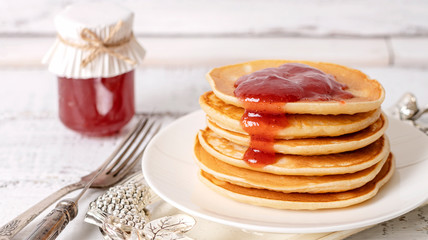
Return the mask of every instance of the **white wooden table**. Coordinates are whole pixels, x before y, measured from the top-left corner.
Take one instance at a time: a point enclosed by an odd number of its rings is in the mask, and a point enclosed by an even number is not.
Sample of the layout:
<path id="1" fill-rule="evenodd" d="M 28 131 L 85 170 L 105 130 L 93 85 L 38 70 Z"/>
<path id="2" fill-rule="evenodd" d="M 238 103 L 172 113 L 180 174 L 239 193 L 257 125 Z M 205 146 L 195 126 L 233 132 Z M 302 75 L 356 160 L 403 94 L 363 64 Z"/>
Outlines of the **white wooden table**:
<path id="1" fill-rule="evenodd" d="M 383 108 L 388 111 L 403 93 L 410 91 L 416 95 L 421 105 L 428 103 L 428 3 L 423 1 L 358 1 L 346 3 L 311 0 L 304 3 L 272 1 L 267 4 L 263 1 L 227 1 L 203 2 L 188 0 L 179 3 L 171 0 L 157 1 L 128 0 L 122 3 L 136 12 L 135 33 L 148 52 L 145 64 L 136 70 L 136 107 L 139 114 L 153 113 L 166 124 L 185 114 L 198 109 L 198 96 L 210 88 L 203 77 L 211 67 L 248 60 L 267 58 L 300 59 L 335 62 L 360 69 L 383 84 L 387 94 Z M 56 80 L 39 62 L 53 41 L 55 34 L 52 21 L 54 14 L 64 7 L 61 2 L 52 0 L 22 1 L 0 1 L 0 197 L 0 226 L 5 223 L 47 195 L 63 186 L 73 182 L 94 169 L 108 156 L 123 134 L 114 137 L 96 138 L 85 137 L 63 127 L 57 117 L 57 97 Z M 392 239 L 428 239 L 428 207 L 424 207 L 350 237 L 351 240 Z M 59 239 L 102 239 L 98 229 L 81 221 L 89 203 L 104 190 L 91 190 L 81 203 L 80 214 L 61 235 Z M 32 223 L 16 239 L 23 239 L 36 224 Z"/>

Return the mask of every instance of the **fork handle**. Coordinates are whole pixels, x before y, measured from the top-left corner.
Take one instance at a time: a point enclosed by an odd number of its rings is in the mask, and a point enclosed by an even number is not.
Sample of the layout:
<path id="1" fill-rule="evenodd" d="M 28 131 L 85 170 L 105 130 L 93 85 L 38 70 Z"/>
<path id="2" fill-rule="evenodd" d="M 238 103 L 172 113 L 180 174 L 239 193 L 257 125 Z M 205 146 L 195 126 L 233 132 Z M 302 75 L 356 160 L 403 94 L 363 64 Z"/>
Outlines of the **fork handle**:
<path id="1" fill-rule="evenodd" d="M 84 183 L 82 181 L 66 186 L 53 193 L 21 214 L 4 225 L 0 229 L 0 240 L 10 240 L 19 232 L 48 207 L 54 203 L 59 199 L 69 193 L 75 190 L 80 189 L 84 187 Z"/>
<path id="2" fill-rule="evenodd" d="M 29 240 L 52 240 L 56 239 L 62 230 L 66 227 L 69 222 L 75 218 L 78 212 L 77 204 L 72 200 L 66 199 L 59 202 L 56 206 L 42 221 L 37 227 L 35 231 L 26 239 Z"/>

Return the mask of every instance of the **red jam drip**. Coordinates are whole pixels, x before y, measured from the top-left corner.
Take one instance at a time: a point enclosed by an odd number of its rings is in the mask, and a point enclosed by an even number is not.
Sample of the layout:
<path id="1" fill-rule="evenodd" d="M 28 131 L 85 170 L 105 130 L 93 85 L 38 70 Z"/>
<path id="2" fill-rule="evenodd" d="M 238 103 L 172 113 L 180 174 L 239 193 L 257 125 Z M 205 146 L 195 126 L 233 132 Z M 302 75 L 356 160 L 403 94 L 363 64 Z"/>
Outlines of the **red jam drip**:
<path id="1" fill-rule="evenodd" d="M 244 155 L 244 159 L 251 165 L 255 167 L 262 167 L 268 164 L 272 164 L 276 162 L 275 157 L 274 144 L 274 140 L 276 132 L 288 125 L 287 119 L 283 113 L 277 114 L 253 111 L 249 110 L 245 110 L 244 114 L 241 120 L 241 124 L 246 132 L 250 133 L 251 139 L 250 146 L 247 150 Z"/>
<path id="2" fill-rule="evenodd" d="M 134 114 L 134 71 L 131 71 L 114 77 L 104 78 L 76 79 L 72 78 L 58 77 L 59 101 L 59 115 L 62 122 L 69 128 L 82 133 L 92 135 L 110 135 L 117 132 L 130 121 Z"/>
<path id="3" fill-rule="evenodd" d="M 285 112 L 283 113 L 282 106 L 288 102 L 307 101 L 324 101 L 333 100 L 342 101 L 353 97 L 352 93 L 346 92 L 347 86 L 336 81 L 334 76 L 330 75 L 310 66 L 298 63 L 288 63 L 275 68 L 268 68 L 240 77 L 235 83 L 235 96 L 243 102 L 245 112 L 241 120 L 241 125 L 251 138 L 250 146 L 244 156 L 244 160 L 254 167 L 262 167 L 268 164 L 272 164 L 276 162 L 275 152 L 273 147 L 275 137 L 278 131 L 286 127 L 288 123 Z"/>

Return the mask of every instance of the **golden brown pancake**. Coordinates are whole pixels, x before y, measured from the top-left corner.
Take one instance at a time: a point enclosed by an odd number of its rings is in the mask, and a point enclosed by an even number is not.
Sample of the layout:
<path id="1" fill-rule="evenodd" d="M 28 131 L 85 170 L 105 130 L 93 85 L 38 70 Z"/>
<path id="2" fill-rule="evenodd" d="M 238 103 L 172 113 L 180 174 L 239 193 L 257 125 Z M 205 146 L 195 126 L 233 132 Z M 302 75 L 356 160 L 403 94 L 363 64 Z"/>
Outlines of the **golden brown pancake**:
<path id="1" fill-rule="evenodd" d="M 266 189 L 275 191 L 290 192 L 313 193 L 339 192 L 354 189 L 362 186 L 373 179 L 379 172 L 389 156 L 387 155 L 378 163 L 366 169 L 354 173 L 334 175 L 314 176 L 280 175 L 262 172 L 257 171 L 257 168 L 252 169 L 240 168 L 226 163 L 217 159 L 204 150 L 199 144 L 196 144 L 194 150 L 197 163 L 201 170 L 213 176 L 217 179 L 241 186 L 246 187 Z"/>
<path id="2" fill-rule="evenodd" d="M 388 139 L 384 134 L 388 124 L 387 118 L 381 111 L 380 107 L 385 95 L 383 87 L 375 80 L 369 78 L 359 71 L 335 64 L 304 61 L 270 60 L 260 60 L 216 68 L 206 75 L 213 91 L 203 94 L 199 100 L 201 107 L 207 115 L 207 129 L 199 131 L 194 147 L 194 154 L 200 170 L 200 178 L 207 186 L 224 195 L 241 202 L 280 209 L 318 209 L 347 207 L 370 199 L 378 192 L 379 188 L 389 180 L 394 170 L 395 166 Z M 259 135 L 251 136 L 243 129 L 241 121 L 245 111 L 243 107 L 245 103 L 234 95 L 234 84 L 241 77 L 259 70 L 280 66 L 286 63 L 302 63 L 318 69 L 327 74 L 333 75 L 337 81 L 347 86 L 346 91 L 352 94 L 352 98 L 322 101 L 312 100 L 301 100 L 294 102 L 269 104 L 264 102 L 260 111 L 277 111 L 286 114 L 287 126 L 280 127 L 276 126 L 263 127 L 252 134 L 269 131 L 267 143 L 273 142 L 273 146 L 267 146 L 270 156 L 275 156 L 274 163 L 264 165 L 247 163 L 243 158 L 250 146 L 258 151 Z M 284 119 L 278 120 L 274 118 L 272 122 L 278 121 L 282 123 Z M 251 144 L 251 139 L 257 140 Z"/>
<path id="3" fill-rule="evenodd" d="M 388 159 L 374 179 L 363 186 L 352 190 L 334 193 L 287 193 L 262 189 L 242 187 L 216 178 L 208 173 L 201 171 L 200 176 L 201 181 L 209 187 L 217 192 L 237 201 L 255 205 L 281 209 L 308 209 L 312 210 L 316 209 L 339 208 L 350 206 L 363 202 L 375 196 L 379 190 L 391 177 L 395 168 L 395 164 L 391 153 Z"/>
<path id="4" fill-rule="evenodd" d="M 367 112 L 358 113 L 351 115 L 344 114 L 338 115 L 321 115 L 299 114 L 291 114 L 287 115 L 288 125 L 284 128 L 279 130 L 275 138 L 279 139 L 310 138 L 326 136 L 338 136 L 359 131 L 373 124 L 379 117 L 381 113 L 380 108 Z M 201 107 L 208 116 L 208 118 L 222 128 L 243 134 L 247 134 L 243 129 L 241 125 L 241 118 L 244 113 L 244 109 L 233 105 L 227 104 L 215 96 L 213 92 L 207 92 L 201 96 L 199 100 Z"/>
<path id="5" fill-rule="evenodd" d="M 357 132 L 334 137 L 302 138 L 304 139 L 290 139 L 286 140 L 280 139 L 276 139 L 273 147 L 275 152 L 284 154 L 305 155 L 317 155 L 337 153 L 355 150 L 366 146 L 372 143 L 381 137 L 386 131 L 388 124 L 387 117 L 381 113 L 381 117 L 374 123 L 362 130 Z M 216 134 L 234 143 L 244 146 L 250 146 L 250 137 L 247 135 L 223 129 L 213 122 L 207 119 L 207 126 Z"/>
<path id="6" fill-rule="evenodd" d="M 364 74 L 357 70 L 334 64 L 329 63 L 302 61 L 274 60 L 257 60 L 238 64 L 225 66 L 212 69 L 207 75 L 207 79 L 210 84 L 212 89 L 217 97 L 229 104 L 241 107 L 243 106 L 242 102 L 234 96 L 234 83 L 240 77 L 265 68 L 277 67 L 286 63 L 300 63 L 308 65 L 318 69 L 328 74 L 335 76 L 337 81 L 348 86 L 348 91 L 354 95 L 353 98 L 340 101 L 302 101 L 285 103 L 282 107 L 283 113 L 306 114 L 353 114 L 361 112 L 368 112 L 379 108 L 384 99 L 385 94 L 383 88 L 376 80 L 370 79 Z"/>
<path id="7" fill-rule="evenodd" d="M 351 173 L 363 170 L 374 165 L 383 159 L 389 154 L 390 147 L 389 142 L 386 136 L 383 136 L 375 142 L 363 148 L 352 151 L 326 155 L 312 155 L 308 156 L 298 155 L 294 155 L 276 154 L 277 162 L 257 169 L 257 171 L 283 175 L 330 175 Z M 254 170 L 254 168 L 244 161 L 243 156 L 248 148 L 231 142 L 226 139 L 220 137 L 208 129 L 204 130 L 200 130 L 195 142 L 196 147 L 200 146 L 212 156 L 228 164 L 241 168 L 251 169 Z"/>

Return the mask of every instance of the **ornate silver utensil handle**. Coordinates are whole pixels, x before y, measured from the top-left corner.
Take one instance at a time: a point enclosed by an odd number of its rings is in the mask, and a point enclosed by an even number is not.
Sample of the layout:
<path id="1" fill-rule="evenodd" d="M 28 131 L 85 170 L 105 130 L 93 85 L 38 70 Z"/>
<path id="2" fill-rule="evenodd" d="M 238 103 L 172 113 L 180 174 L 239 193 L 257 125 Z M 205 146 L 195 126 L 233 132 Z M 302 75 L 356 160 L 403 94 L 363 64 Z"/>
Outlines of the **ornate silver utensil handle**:
<path id="1" fill-rule="evenodd" d="M 77 216 L 78 210 L 77 206 L 74 200 L 66 199 L 59 202 L 56 206 L 42 221 L 37 227 L 37 230 L 32 233 L 27 239 L 42 240 L 46 240 L 55 239 L 59 234 L 66 226 L 67 224 Z"/>
<path id="2" fill-rule="evenodd" d="M 0 240 L 9 240 L 21 230 L 30 222 L 39 215 L 48 207 L 65 195 L 75 190 L 80 189 L 84 187 L 84 182 L 79 182 L 64 187 L 60 189 L 56 192 L 50 195 L 18 216 L 0 228 Z"/>

